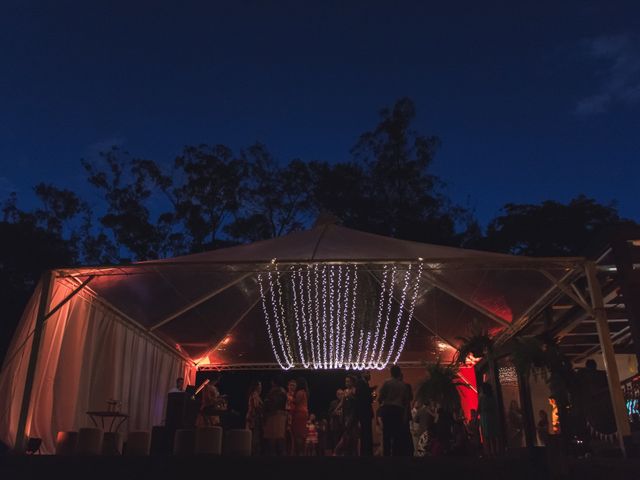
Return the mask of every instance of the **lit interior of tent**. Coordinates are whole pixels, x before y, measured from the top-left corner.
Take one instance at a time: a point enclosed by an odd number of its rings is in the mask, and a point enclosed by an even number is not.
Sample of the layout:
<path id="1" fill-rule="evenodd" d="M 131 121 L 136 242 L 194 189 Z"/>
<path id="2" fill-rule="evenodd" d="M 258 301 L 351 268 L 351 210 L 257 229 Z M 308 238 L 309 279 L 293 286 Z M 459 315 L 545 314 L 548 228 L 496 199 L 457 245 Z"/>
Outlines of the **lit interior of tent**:
<path id="1" fill-rule="evenodd" d="M 513 334 L 559 295 L 558 284 L 580 274 L 580 258 L 529 258 L 417 243 L 365 233 L 328 223 L 275 239 L 164 260 L 142 262 L 129 265 L 62 269 L 53 272 L 31 396 L 26 433 L 42 437 L 45 450 L 52 450 L 55 432 L 76 427 L 86 421 L 84 412 L 110 398 L 122 399 L 131 415 L 129 428 L 147 428 L 162 421 L 164 395 L 183 371 L 194 381 L 197 369 L 381 369 L 393 363 L 422 372 L 425 362 L 451 362 L 461 337 L 467 335 L 474 320 L 498 337 Z M 0 380 L 0 433 L 5 443 L 14 444 L 40 298 L 42 281 L 28 306 L 7 355 Z M 463 376 L 473 383 L 473 368 Z"/>

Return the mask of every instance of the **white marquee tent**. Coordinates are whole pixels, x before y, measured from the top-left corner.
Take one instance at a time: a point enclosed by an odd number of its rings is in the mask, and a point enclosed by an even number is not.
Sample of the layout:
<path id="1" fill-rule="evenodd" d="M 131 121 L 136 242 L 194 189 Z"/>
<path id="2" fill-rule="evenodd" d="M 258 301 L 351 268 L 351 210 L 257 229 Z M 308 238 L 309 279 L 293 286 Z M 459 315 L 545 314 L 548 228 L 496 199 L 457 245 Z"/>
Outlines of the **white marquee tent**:
<path id="1" fill-rule="evenodd" d="M 43 452 L 53 452 L 56 432 L 88 425 L 87 410 L 103 410 L 108 398 L 121 399 L 123 410 L 130 414 L 128 429 L 148 429 L 162 423 L 165 396 L 177 376 L 188 375 L 193 379 L 196 368 L 278 368 L 267 334 L 258 277 L 273 268 L 274 258 L 282 270 L 344 264 L 381 285 L 385 269 L 394 268 L 399 272 L 420 261 L 421 273 L 412 316 L 398 364 L 415 365 L 440 357 L 450 358 L 458 336 L 466 335 L 472 319 L 484 323 L 489 330 L 514 333 L 565 291 L 572 280 L 585 273 L 583 258 L 528 258 L 410 242 L 361 232 L 329 223 L 275 239 L 164 260 L 141 262 L 123 266 L 68 268 L 47 273 L 34 292 L 8 350 L 0 376 L 0 440 L 12 446 L 23 434 L 43 438 Z M 390 286 L 396 312 L 409 309 L 400 305 L 401 285 Z"/>

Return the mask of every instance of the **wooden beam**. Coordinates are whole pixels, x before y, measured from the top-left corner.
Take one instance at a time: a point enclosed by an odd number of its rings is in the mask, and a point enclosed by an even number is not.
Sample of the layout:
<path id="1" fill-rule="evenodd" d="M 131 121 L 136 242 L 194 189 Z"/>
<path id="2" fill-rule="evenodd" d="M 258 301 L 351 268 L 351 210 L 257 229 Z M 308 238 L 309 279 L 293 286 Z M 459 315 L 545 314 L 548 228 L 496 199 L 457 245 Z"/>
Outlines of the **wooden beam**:
<path id="1" fill-rule="evenodd" d="M 563 326 L 556 332 L 554 336 L 559 339 L 561 339 L 567 334 L 575 329 L 579 325 L 585 321 L 588 320 L 588 316 L 587 312 L 583 312 L 574 320 L 569 322 Z M 617 290 L 618 289 L 614 288 L 603 298 L 603 302 L 606 302 L 617 295 Z M 597 320 L 591 320 L 595 323 Z"/>
<path id="2" fill-rule="evenodd" d="M 607 320 L 601 288 L 597 275 L 596 263 L 588 262 L 585 266 L 585 272 L 587 277 L 595 320 L 597 321 L 598 332 L 608 383 L 617 429 L 617 435 L 620 447 L 624 455 L 627 456 L 626 441 L 631 434 L 629 421 L 624 398 L 620 385 L 620 380 L 616 362 L 614 349 Z"/>
<path id="3" fill-rule="evenodd" d="M 592 309 L 586 302 L 575 288 L 575 285 L 571 284 L 571 287 L 566 286 L 562 280 L 559 280 L 545 270 L 540 270 L 541 273 L 550 281 L 554 284 L 566 295 L 570 298 L 588 314 L 593 315 Z"/>
<path id="4" fill-rule="evenodd" d="M 544 308 L 558 298 L 562 293 L 554 283 L 513 322 L 511 332 L 509 332 L 512 336 L 522 329 L 526 327 L 528 319 L 533 317 Z M 558 281 L 564 282 L 576 274 L 577 270 L 576 269 L 577 265 L 575 265 Z M 502 344 L 511 337 L 505 335 L 501 335 L 496 339 L 496 344 Z M 579 277 L 572 279 L 572 282 L 576 281 Z M 580 264 L 583 265 L 584 261 Z"/>

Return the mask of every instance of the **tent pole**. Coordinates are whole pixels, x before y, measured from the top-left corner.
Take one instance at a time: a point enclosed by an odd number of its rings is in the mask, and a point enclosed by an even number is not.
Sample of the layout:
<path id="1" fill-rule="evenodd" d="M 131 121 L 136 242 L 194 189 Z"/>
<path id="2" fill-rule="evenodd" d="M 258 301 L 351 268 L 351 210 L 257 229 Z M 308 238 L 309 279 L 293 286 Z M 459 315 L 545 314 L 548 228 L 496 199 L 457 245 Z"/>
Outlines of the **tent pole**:
<path id="1" fill-rule="evenodd" d="M 158 322 L 149 328 L 151 332 L 164 325 L 174 320 L 189 311 L 204 303 L 239 283 L 249 277 L 254 275 L 254 272 L 249 272 L 227 283 L 221 287 L 214 290 L 201 297 L 185 307 L 175 312 L 164 319 Z"/>
<path id="2" fill-rule="evenodd" d="M 41 278 L 41 287 L 40 298 L 34 330 L 29 361 L 24 387 L 19 419 L 16 433 L 15 450 L 20 453 L 24 452 L 26 445 L 26 435 L 25 437 L 26 424 L 31 404 L 31 395 L 35 376 L 38 357 L 40 349 L 40 343 L 47 310 L 49 306 L 54 275 L 54 271 L 46 271 Z"/>
<path id="3" fill-rule="evenodd" d="M 613 344 L 611 340 L 610 332 L 600 284 L 597 275 L 596 266 L 594 262 L 586 262 L 585 269 L 588 281 L 592 305 L 604 362 L 608 383 L 609 390 L 616 423 L 618 440 L 621 449 L 626 458 L 627 452 L 625 445 L 631 434 L 629 421 L 619 377 Z"/>
<path id="4" fill-rule="evenodd" d="M 527 321 L 540 313 L 542 309 L 551 304 L 562 292 L 558 287 L 554 284 L 536 300 L 523 312 L 513 322 L 510 330 L 498 335 L 495 340 L 496 345 L 501 345 L 520 331 L 526 325 Z M 559 281 L 564 282 L 577 272 L 575 265 L 571 270 L 566 273 Z M 582 268 L 585 262 L 580 262 L 580 272 L 582 272 Z M 580 277 L 572 279 L 574 283 Z"/>
<path id="5" fill-rule="evenodd" d="M 207 353 L 202 357 L 204 358 L 208 357 L 212 353 L 219 347 L 229 333 L 240 323 L 245 319 L 254 308 L 261 300 L 260 294 L 258 298 L 247 308 L 227 331 L 227 332 L 217 344 L 207 351 Z M 194 364 L 197 368 L 198 363 Z"/>
<path id="6" fill-rule="evenodd" d="M 456 293 L 450 288 L 424 271 L 421 273 L 425 279 L 433 286 L 466 305 L 508 329 L 513 326 L 505 320 L 473 302 L 464 298 Z"/>
<path id="7" fill-rule="evenodd" d="M 544 270 L 539 270 L 543 275 L 566 295 L 571 299 L 579 306 L 588 314 L 592 316 L 594 315 L 591 305 L 590 307 L 585 300 L 579 295 L 579 292 L 573 291 L 570 287 L 566 286 L 563 282 L 554 278 L 551 274 Z M 575 288 L 575 286 L 572 282 L 571 286 Z"/>

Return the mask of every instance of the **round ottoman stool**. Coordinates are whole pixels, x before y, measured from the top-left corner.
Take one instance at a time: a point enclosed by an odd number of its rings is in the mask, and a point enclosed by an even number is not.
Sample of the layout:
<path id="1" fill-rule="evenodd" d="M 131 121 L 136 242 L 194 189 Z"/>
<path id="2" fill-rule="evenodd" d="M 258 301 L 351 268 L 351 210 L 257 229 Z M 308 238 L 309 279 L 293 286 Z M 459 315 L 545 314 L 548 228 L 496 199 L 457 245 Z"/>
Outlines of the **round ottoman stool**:
<path id="1" fill-rule="evenodd" d="M 121 455 L 123 448 L 123 438 L 121 434 L 117 432 L 105 432 L 103 437 L 102 450 L 102 455 L 110 456 L 111 455 Z"/>
<path id="2" fill-rule="evenodd" d="M 103 436 L 103 430 L 96 428 L 79 428 L 78 441 L 76 451 L 77 455 L 100 455 L 102 450 Z"/>
<path id="3" fill-rule="evenodd" d="M 62 432 L 58 432 L 56 439 L 55 455 L 74 455 L 76 452 L 78 441 L 78 431 L 64 431 Z"/>
<path id="4" fill-rule="evenodd" d="M 173 455 L 185 456 L 194 454 L 195 446 L 195 429 L 178 429 L 175 433 L 173 451 Z"/>
<path id="5" fill-rule="evenodd" d="M 233 429 L 228 431 L 227 430 L 224 440 L 224 451 L 225 455 L 234 456 L 251 456 L 252 438 L 252 432 L 247 429 Z"/>
<path id="6" fill-rule="evenodd" d="M 223 431 L 221 427 L 215 426 L 209 427 L 201 427 L 196 430 L 195 441 L 195 454 L 212 455 L 221 455 Z"/>
<path id="7" fill-rule="evenodd" d="M 145 456 L 149 455 L 150 451 L 150 440 L 151 440 L 149 432 L 145 431 L 135 431 L 133 432 L 129 432 L 127 439 L 126 447 L 124 452 L 125 456 Z"/>

